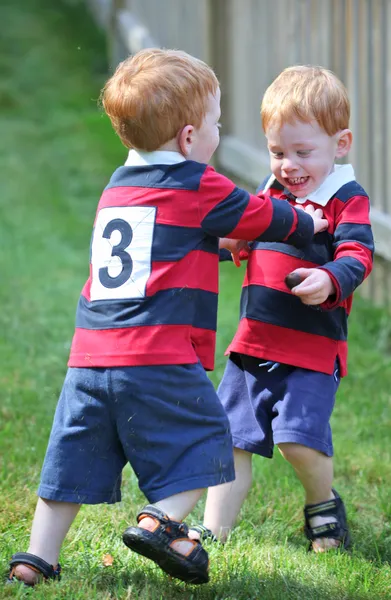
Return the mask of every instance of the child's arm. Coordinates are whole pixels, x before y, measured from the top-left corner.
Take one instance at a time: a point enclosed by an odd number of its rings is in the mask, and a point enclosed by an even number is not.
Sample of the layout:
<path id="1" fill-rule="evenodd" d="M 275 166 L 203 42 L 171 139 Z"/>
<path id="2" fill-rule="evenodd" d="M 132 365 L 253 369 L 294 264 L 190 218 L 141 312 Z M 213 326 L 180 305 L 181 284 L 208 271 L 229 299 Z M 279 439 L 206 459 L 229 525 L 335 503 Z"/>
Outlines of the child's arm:
<path id="1" fill-rule="evenodd" d="M 346 300 L 371 272 L 373 264 L 374 243 L 369 216 L 369 199 L 361 187 L 355 184 L 355 194 L 343 200 L 336 201 L 344 202 L 336 220 L 336 226 L 333 245 L 334 255 L 333 260 L 320 267 L 313 269 L 298 269 L 294 271 L 304 280 L 292 289 L 292 293 L 300 297 L 305 304 L 320 305 L 325 309 L 333 309 Z"/>
<path id="2" fill-rule="evenodd" d="M 310 216 L 303 211 L 295 210 L 287 201 L 277 200 L 262 194 L 256 196 L 236 187 L 234 183 L 227 178 L 215 172 L 212 167 L 207 167 L 202 177 L 198 191 L 201 222 L 201 226 L 207 233 L 221 238 L 226 237 L 231 239 L 269 241 L 282 241 L 298 246 L 303 246 L 311 241 L 314 233 L 327 228 L 327 221 L 315 214 Z"/>

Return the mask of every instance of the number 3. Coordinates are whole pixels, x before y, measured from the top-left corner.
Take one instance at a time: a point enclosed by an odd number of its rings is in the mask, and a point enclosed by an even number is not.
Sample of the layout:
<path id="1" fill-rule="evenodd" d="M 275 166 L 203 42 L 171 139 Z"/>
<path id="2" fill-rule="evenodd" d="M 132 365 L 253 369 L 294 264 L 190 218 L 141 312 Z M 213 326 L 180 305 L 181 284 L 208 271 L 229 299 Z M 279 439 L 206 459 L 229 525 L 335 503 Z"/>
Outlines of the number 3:
<path id="1" fill-rule="evenodd" d="M 146 289 L 147 282 L 151 272 L 151 255 L 156 213 L 156 207 L 108 207 L 100 210 L 97 217 L 92 238 L 91 251 L 92 278 L 91 289 L 91 301 L 98 300 L 135 299 L 144 297 Z"/>

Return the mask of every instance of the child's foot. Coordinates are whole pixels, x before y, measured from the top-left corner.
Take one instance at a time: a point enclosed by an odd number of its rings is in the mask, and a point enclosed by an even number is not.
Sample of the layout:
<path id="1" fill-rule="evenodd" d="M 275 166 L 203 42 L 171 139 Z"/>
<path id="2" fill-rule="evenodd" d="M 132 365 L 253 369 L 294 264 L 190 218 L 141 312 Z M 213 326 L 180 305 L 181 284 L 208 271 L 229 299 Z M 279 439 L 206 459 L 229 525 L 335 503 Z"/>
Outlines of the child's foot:
<path id="1" fill-rule="evenodd" d="M 317 553 L 324 552 L 340 548 L 347 549 L 350 544 L 350 536 L 347 524 L 346 512 L 343 501 L 335 490 L 332 490 L 334 497 L 324 502 L 313 505 L 306 505 L 304 509 L 305 523 L 305 532 L 306 536 L 311 542 L 310 548 Z"/>
<path id="2" fill-rule="evenodd" d="M 132 550 L 152 560 L 170 575 L 188 583 L 198 584 L 207 583 L 209 579 L 208 570 L 209 564 L 208 555 L 199 542 L 188 537 L 188 529 L 185 524 L 173 521 L 164 513 L 152 505 L 148 505 L 137 516 L 139 526 L 126 529 L 123 535 L 123 541 Z"/>
<path id="3" fill-rule="evenodd" d="M 29 553 L 16 553 L 12 558 L 10 562 L 10 572 L 6 583 L 12 583 L 18 580 L 28 586 L 34 586 L 43 580 L 46 581 L 50 579 L 60 579 L 61 568 L 58 564 L 55 568 L 39 557 Z"/>

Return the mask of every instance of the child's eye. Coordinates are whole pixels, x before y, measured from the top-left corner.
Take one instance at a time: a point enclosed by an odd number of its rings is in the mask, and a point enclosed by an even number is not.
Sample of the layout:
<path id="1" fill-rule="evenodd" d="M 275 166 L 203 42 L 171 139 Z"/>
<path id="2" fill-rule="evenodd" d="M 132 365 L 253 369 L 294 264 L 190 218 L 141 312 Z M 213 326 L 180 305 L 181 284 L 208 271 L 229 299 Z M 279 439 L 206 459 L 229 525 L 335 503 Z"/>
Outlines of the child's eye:
<path id="1" fill-rule="evenodd" d="M 308 157 L 310 155 L 311 151 L 309 150 L 301 150 L 297 152 L 298 156 L 303 157 Z"/>
<path id="2" fill-rule="evenodd" d="M 272 154 L 275 158 L 279 159 L 283 158 L 283 152 L 272 152 Z"/>

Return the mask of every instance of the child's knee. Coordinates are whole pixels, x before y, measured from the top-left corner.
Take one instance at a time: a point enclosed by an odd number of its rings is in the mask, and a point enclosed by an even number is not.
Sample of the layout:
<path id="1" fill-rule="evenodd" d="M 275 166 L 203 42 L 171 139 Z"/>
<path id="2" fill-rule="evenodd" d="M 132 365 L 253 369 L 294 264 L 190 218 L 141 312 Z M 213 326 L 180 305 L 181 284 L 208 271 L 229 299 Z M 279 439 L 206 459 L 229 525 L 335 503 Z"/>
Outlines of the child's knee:
<path id="1" fill-rule="evenodd" d="M 295 467 L 305 467 L 311 465 L 320 458 L 322 454 L 316 450 L 302 445 L 300 444 L 287 442 L 278 444 L 279 451 L 286 460 Z"/>

